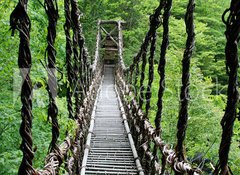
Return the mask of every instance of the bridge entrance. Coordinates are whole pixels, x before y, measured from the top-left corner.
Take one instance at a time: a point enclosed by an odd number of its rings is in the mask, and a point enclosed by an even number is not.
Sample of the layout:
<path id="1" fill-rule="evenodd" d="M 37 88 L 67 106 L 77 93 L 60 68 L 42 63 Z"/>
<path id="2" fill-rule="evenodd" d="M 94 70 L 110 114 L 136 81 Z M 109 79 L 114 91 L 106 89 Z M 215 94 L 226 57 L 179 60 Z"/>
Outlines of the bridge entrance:
<path id="1" fill-rule="evenodd" d="M 120 28 L 119 29 L 119 24 L 122 25 L 124 23 L 120 21 L 107 20 L 103 20 L 105 21 L 99 21 L 98 25 L 98 32 L 100 36 L 100 51 L 105 65 L 106 64 L 116 64 L 118 61 L 119 45 L 119 41 L 122 41 L 122 35 L 119 35 L 119 30 L 121 30 L 121 25 Z"/>

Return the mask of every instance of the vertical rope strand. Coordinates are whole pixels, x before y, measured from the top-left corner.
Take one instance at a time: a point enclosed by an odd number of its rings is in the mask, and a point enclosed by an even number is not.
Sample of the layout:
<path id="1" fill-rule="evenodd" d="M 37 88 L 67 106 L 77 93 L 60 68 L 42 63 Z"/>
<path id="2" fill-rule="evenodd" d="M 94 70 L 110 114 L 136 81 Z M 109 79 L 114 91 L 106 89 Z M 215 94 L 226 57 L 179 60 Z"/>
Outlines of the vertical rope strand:
<path id="1" fill-rule="evenodd" d="M 157 104 L 158 108 L 155 120 L 156 134 L 158 136 L 160 136 L 161 130 L 161 124 L 163 105 L 163 97 L 165 89 L 165 72 L 166 60 L 166 56 L 167 50 L 169 46 L 169 20 L 171 12 L 172 4 L 172 0 L 168 0 L 168 1 L 163 0 L 165 4 L 163 18 L 163 37 L 162 41 L 160 58 L 158 68 L 158 73 L 160 77 L 158 95 L 158 100 Z M 163 153 L 162 158 L 162 169 L 161 174 L 164 174 L 165 170 L 166 160 L 166 158 Z M 155 144 L 153 155 L 155 156 L 155 160 L 157 157 L 157 147 Z"/>
<path id="2" fill-rule="evenodd" d="M 10 23 L 13 36 L 16 29 L 20 32 L 19 34 L 20 40 L 18 58 L 18 64 L 22 78 L 21 97 L 22 106 L 21 111 L 22 122 L 20 128 L 20 133 L 22 140 L 20 148 L 23 152 L 23 156 L 21 164 L 19 168 L 18 175 L 30 175 L 34 173 L 34 170 L 32 166 L 34 155 L 32 148 L 33 143 L 32 138 L 32 130 L 31 132 L 32 124 L 32 84 L 30 76 L 30 72 L 32 61 L 30 49 L 30 33 L 31 23 L 29 17 L 27 13 L 27 8 L 28 0 L 19 0 L 18 4 L 11 14 L 10 19 Z"/>
<path id="3" fill-rule="evenodd" d="M 64 0 L 65 17 L 66 19 L 64 26 L 65 33 L 66 37 L 66 57 L 67 75 L 68 79 L 67 92 L 67 98 L 68 106 L 69 118 L 74 119 L 73 104 L 72 99 L 73 91 L 72 93 L 73 87 L 73 79 L 74 75 L 72 61 L 72 43 L 70 33 L 71 25 L 71 21 L 70 4 L 70 0 Z"/>
<path id="4" fill-rule="evenodd" d="M 233 174 L 228 166 L 229 154 L 231 143 L 233 132 L 234 123 L 236 119 L 237 115 L 237 111 L 236 110 L 238 102 L 239 97 L 238 86 L 238 69 L 239 65 L 238 54 L 238 47 L 240 28 L 240 1 L 236 0 L 232 0 L 230 8 L 225 11 L 223 15 L 223 20 L 226 26 L 226 31 L 225 33 L 227 41 L 225 50 L 226 60 L 226 64 L 227 72 L 229 76 L 228 89 L 227 93 L 228 97 L 227 104 L 224 116 L 221 122 L 222 127 L 223 131 L 222 134 L 222 138 L 219 151 L 219 167 L 216 169 L 215 174 L 219 174 L 219 170 L 221 175 L 228 175 Z M 228 13 L 229 15 L 225 22 L 225 17 Z"/>
<path id="5" fill-rule="evenodd" d="M 186 48 L 184 54 L 184 56 L 182 62 L 182 85 L 180 97 L 180 106 L 179 117 L 177 127 L 177 137 L 176 154 L 179 160 L 180 161 L 185 160 L 184 149 L 184 143 L 186 133 L 188 118 L 188 105 L 190 98 L 189 93 L 190 79 L 190 62 L 195 44 L 194 21 L 194 16 L 195 0 L 189 0 L 187 11 L 185 16 L 186 30 L 188 37 L 187 36 Z"/>
<path id="6" fill-rule="evenodd" d="M 83 51 L 83 82 L 84 92 L 86 93 L 88 89 L 87 86 L 88 88 L 87 73 L 87 66 L 88 52 L 86 48 L 84 46 Z"/>
<path id="7" fill-rule="evenodd" d="M 144 91 L 145 89 L 144 84 L 145 76 L 145 72 L 147 61 L 147 51 L 149 44 L 150 43 L 148 43 L 145 49 L 147 49 L 143 51 L 142 58 L 141 73 L 140 84 L 140 88 L 139 103 L 139 109 L 143 109 L 142 108 L 144 101 Z"/>
<path id="8" fill-rule="evenodd" d="M 80 77 L 79 78 L 80 84 L 79 88 L 80 92 L 81 105 L 82 104 L 86 94 L 85 88 L 84 77 L 84 69 L 85 65 L 84 58 L 85 54 L 87 54 L 85 48 L 84 49 L 84 44 L 85 40 L 82 33 L 82 27 L 80 21 L 80 11 L 78 7 L 78 1 L 76 0 L 74 0 L 72 4 L 72 8 L 74 9 L 75 13 L 75 17 L 76 17 L 75 21 L 75 25 L 78 31 L 78 38 L 79 56 L 79 73 Z"/>
<path id="9" fill-rule="evenodd" d="M 60 133 L 59 130 L 59 126 L 57 117 L 58 113 L 58 109 L 56 104 L 57 90 L 57 80 L 55 70 L 56 72 L 56 51 L 54 46 L 56 37 L 56 29 L 57 23 L 58 17 L 59 19 L 58 12 L 57 1 L 53 0 L 45 0 L 44 2 L 45 8 L 48 18 L 48 30 L 47 41 L 48 43 L 46 51 L 48 63 L 48 85 L 49 101 L 48 114 L 48 118 L 51 119 L 52 125 L 52 140 L 50 146 L 50 152 L 54 152 L 58 153 L 59 149 L 57 143 L 58 138 Z"/>
<path id="10" fill-rule="evenodd" d="M 148 84 L 146 94 L 146 116 L 148 116 L 149 111 L 150 107 L 150 103 L 152 95 L 152 85 L 154 77 L 154 59 L 156 47 L 157 34 L 156 31 L 160 24 L 160 18 L 153 18 L 153 15 L 150 23 L 156 27 L 156 30 L 153 32 L 152 37 L 150 52 L 150 56 L 148 60 L 149 66 L 149 71 Z"/>
<path id="11" fill-rule="evenodd" d="M 83 56 L 84 52 L 83 47 L 84 43 L 84 39 L 82 36 L 82 31 L 80 21 L 80 12 L 78 6 L 78 1 L 76 0 L 71 0 L 71 5 L 72 9 L 71 13 L 73 30 L 74 35 L 73 36 L 73 46 L 75 65 L 75 73 L 76 79 L 75 83 L 76 87 L 75 94 L 75 102 L 76 110 L 75 117 L 78 121 L 79 126 L 79 130 L 77 136 L 79 136 L 75 139 L 75 143 L 77 146 L 77 152 L 79 157 L 75 160 L 76 171 L 76 175 L 80 173 L 81 165 L 81 161 L 82 155 L 84 148 L 83 146 L 85 141 L 84 140 L 83 136 L 84 122 L 83 115 L 80 115 L 80 109 L 83 104 L 84 94 L 85 94 L 83 86 L 83 73 L 82 75 L 83 67 Z"/>
<path id="12" fill-rule="evenodd" d="M 154 58 L 156 46 L 156 33 L 161 23 L 160 17 L 162 9 L 162 4 L 160 4 L 153 15 L 150 16 L 150 29 L 149 31 L 150 37 L 147 43 L 145 48 L 143 48 L 142 59 L 142 66 L 141 71 L 140 86 L 139 107 L 139 109 L 144 109 L 142 108 L 144 101 L 145 99 L 146 101 L 146 106 L 144 117 L 145 120 L 146 118 L 147 120 L 150 107 L 150 102 L 152 93 L 151 92 L 151 88 L 154 76 Z M 150 172 L 151 157 L 150 155 L 146 153 L 149 152 L 150 148 L 150 144 L 148 136 L 148 134 L 144 129 L 144 122 L 140 122 L 140 128 L 142 132 L 140 135 L 140 143 L 142 148 L 140 150 L 140 155 L 143 159 L 145 155 L 145 162 L 143 162 L 143 167 L 145 167 L 146 174 Z M 149 73 L 147 91 L 145 92 L 144 82 L 145 78 L 145 70 L 147 62 L 147 53 L 150 42 L 151 42 L 150 53 L 149 60 L 148 58 L 149 68 Z M 142 147 L 147 146 L 147 150 Z"/>
<path id="13" fill-rule="evenodd" d="M 157 30 L 159 27 L 161 23 L 161 17 L 160 19 L 161 11 L 160 14 L 157 18 L 153 15 L 150 17 L 151 25 L 155 27 L 153 27 L 154 29 L 152 35 L 151 45 L 150 50 L 150 55 L 148 60 L 149 66 L 148 84 L 145 96 L 146 100 L 146 104 L 145 115 L 146 118 L 149 118 L 149 113 L 151 101 L 152 95 L 152 85 L 154 77 L 154 59 L 156 47 L 157 35 Z M 151 162 L 152 164 L 151 156 L 148 155 L 150 154 L 146 154 L 147 161 L 146 168 L 147 172 L 150 174 L 151 171 L 152 173 L 152 169 Z M 150 143 L 147 131 L 145 137 L 144 141 L 147 142 L 148 150 L 150 153 Z M 161 9 L 162 11 L 162 6 Z"/>
<path id="14" fill-rule="evenodd" d="M 77 91 L 75 92 L 81 93 L 76 95 L 77 102 L 76 103 L 81 106 L 83 104 L 83 100 L 85 97 L 86 91 L 85 93 L 84 84 L 84 79 L 83 74 L 84 66 L 85 66 L 83 61 L 84 57 L 84 38 L 82 35 L 82 29 L 79 19 L 80 21 L 80 12 L 78 6 L 77 0 L 71 0 L 72 12 L 72 19 L 74 34 L 74 43 L 75 61 L 76 65 L 75 66 L 76 70 L 77 82 L 76 81 Z M 77 114 L 79 114 L 80 110 L 79 106 L 77 109 Z"/>
<path id="15" fill-rule="evenodd" d="M 136 56 L 136 60 L 137 62 L 142 55 L 142 66 L 141 70 L 140 87 L 139 105 L 140 110 L 141 108 L 142 110 L 142 106 L 144 101 L 144 89 L 145 89 L 143 84 L 145 79 L 145 70 L 147 62 L 146 56 L 147 58 L 147 52 L 149 45 L 150 41 L 151 43 L 153 39 L 155 34 L 156 34 L 156 30 L 159 28 L 160 24 L 161 23 L 159 18 L 160 18 L 161 13 L 163 6 L 164 5 L 160 3 L 157 9 L 156 9 L 154 14 L 150 16 L 150 28 L 145 38 L 144 42 L 141 47 L 140 53 Z M 135 65 L 135 61 L 133 64 Z"/>
<path id="16" fill-rule="evenodd" d="M 79 28 L 78 22 L 79 18 L 79 12 L 77 8 L 77 4 L 76 4 L 75 0 L 71 0 L 71 7 L 72 5 L 71 14 L 72 23 L 73 33 L 73 46 L 74 70 L 74 87 L 75 105 L 75 118 L 77 119 L 80 112 L 80 107 L 82 102 L 80 102 L 79 93 L 79 64 L 80 66 L 79 60 L 78 43 L 79 38 L 78 40 L 79 34 L 78 36 Z"/>
<path id="17" fill-rule="evenodd" d="M 139 62 L 136 63 L 135 73 L 134 84 L 135 89 L 136 87 L 135 91 L 139 90 L 138 89 L 138 85 L 137 87 L 138 84 L 139 76 Z M 136 92 L 135 94 L 137 94 Z"/>
<path id="18" fill-rule="evenodd" d="M 156 135 L 160 136 L 161 122 L 162 115 L 163 101 L 163 97 L 165 89 L 165 71 L 166 59 L 166 55 L 169 44 L 169 19 L 171 11 L 172 1 L 173 0 L 168 0 L 170 1 L 167 1 L 164 9 L 163 22 L 163 38 L 161 47 L 161 51 L 159 63 L 158 68 L 158 73 L 160 77 L 159 86 L 158 96 L 158 100 L 157 104 L 158 108 L 155 120 L 156 131 Z"/>

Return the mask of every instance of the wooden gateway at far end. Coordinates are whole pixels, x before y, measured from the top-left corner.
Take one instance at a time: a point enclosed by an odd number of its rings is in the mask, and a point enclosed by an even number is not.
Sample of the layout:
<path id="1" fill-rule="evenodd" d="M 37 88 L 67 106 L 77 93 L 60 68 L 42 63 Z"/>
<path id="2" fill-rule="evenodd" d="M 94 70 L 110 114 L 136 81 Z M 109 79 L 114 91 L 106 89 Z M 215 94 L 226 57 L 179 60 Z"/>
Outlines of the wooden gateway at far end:
<path id="1" fill-rule="evenodd" d="M 98 30 L 101 42 L 100 43 L 100 47 L 102 58 L 104 62 L 104 64 L 115 64 L 118 62 L 119 50 L 120 49 L 119 44 L 123 45 L 122 44 L 123 38 L 120 30 L 122 30 L 122 26 L 120 25 L 124 24 L 124 22 L 111 20 L 102 20 L 98 22 L 99 27 Z M 122 45 L 121 48 L 123 47 Z"/>

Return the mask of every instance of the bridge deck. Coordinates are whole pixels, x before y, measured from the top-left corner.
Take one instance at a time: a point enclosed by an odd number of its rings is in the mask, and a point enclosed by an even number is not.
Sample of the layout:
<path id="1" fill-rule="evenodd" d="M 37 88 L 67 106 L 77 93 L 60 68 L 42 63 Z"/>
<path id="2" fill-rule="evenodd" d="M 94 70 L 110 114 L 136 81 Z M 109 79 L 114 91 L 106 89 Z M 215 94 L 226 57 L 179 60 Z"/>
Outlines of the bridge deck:
<path id="1" fill-rule="evenodd" d="M 125 129 L 124 124 L 119 107 L 119 104 L 114 84 L 113 67 L 105 65 L 104 73 L 104 77 L 100 92 L 97 101 L 94 120 L 95 120 L 94 125 L 93 133 L 91 135 L 90 149 L 89 154 L 84 156 L 85 160 L 87 159 L 81 174 L 124 174 L 122 175 L 131 174 L 138 174 L 138 169 L 136 165 L 131 146 L 129 142 L 128 135 Z"/>

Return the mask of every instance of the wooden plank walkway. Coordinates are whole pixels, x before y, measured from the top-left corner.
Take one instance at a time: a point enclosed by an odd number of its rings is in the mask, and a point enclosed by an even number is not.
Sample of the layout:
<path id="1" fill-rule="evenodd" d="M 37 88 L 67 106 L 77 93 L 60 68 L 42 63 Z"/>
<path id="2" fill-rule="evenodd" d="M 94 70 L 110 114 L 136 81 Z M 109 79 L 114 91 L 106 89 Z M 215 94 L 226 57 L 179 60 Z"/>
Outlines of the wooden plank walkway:
<path id="1" fill-rule="evenodd" d="M 124 126 L 123 118 L 121 116 L 121 111 L 119 108 L 119 103 L 117 94 L 115 90 L 113 71 L 114 67 L 105 65 L 104 73 L 104 77 L 100 92 L 98 98 L 96 102 L 96 107 L 93 118 L 94 124 L 93 128 L 90 127 L 90 131 L 89 135 L 91 138 L 90 145 L 90 149 L 88 143 L 85 152 L 81 174 L 82 175 L 87 174 L 91 175 L 96 174 L 115 174 L 124 175 L 129 174 L 134 175 L 139 174 L 143 174 L 141 171 L 141 165 L 139 164 L 139 160 L 134 159 L 134 151 L 131 146 L 129 140 L 129 133 L 128 135 Z M 135 157 L 137 156 L 135 152 Z"/>

